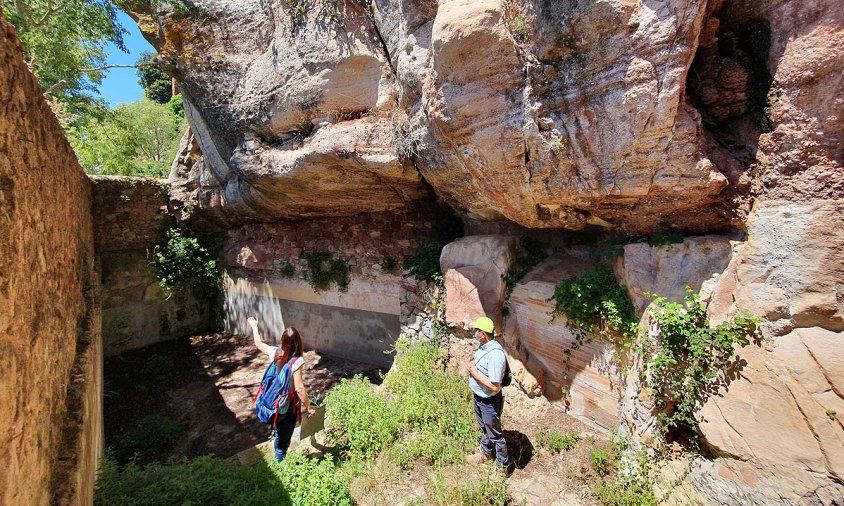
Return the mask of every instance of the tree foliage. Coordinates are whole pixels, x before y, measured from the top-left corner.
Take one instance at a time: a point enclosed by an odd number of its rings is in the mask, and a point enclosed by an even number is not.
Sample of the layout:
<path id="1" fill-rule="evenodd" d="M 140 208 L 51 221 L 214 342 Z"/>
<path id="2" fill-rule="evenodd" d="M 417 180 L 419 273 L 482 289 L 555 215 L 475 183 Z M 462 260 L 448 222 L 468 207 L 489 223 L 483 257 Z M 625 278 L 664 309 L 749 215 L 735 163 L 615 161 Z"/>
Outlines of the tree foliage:
<path id="1" fill-rule="evenodd" d="M 137 62 L 137 74 L 139 79 L 139 83 L 144 90 L 144 95 L 151 100 L 159 104 L 166 104 L 171 100 L 172 94 L 172 86 L 171 77 L 165 73 L 163 69 L 157 64 L 155 53 L 144 52 Z"/>
<path id="2" fill-rule="evenodd" d="M 4 17 L 14 26 L 23 44 L 26 61 L 50 101 L 60 104 L 66 120 L 71 120 L 80 114 L 88 114 L 102 111 L 102 103 L 95 100 L 90 94 L 96 90 L 104 75 L 101 67 L 106 65 L 105 44 L 112 43 L 122 50 L 126 51 L 123 41 L 124 30 L 117 22 L 117 8 L 109 0 L 2 0 Z"/>
<path id="3" fill-rule="evenodd" d="M 166 175 L 177 150 L 182 119 L 174 116 L 168 106 L 157 104 L 146 98 L 129 104 L 123 104 L 101 116 L 83 118 L 67 128 L 69 139 L 82 165 L 88 173 L 97 174 L 162 177 Z"/>

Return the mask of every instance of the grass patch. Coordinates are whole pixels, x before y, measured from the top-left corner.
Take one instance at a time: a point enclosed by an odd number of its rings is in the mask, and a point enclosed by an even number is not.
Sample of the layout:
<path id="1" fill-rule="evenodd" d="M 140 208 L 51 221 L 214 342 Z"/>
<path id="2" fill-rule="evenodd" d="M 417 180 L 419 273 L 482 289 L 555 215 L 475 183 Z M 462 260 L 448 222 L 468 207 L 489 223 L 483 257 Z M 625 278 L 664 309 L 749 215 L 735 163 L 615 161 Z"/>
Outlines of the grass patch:
<path id="1" fill-rule="evenodd" d="M 580 438 L 580 434 L 576 431 L 572 431 L 567 434 L 563 434 L 550 431 L 548 428 L 542 428 L 537 435 L 536 440 L 540 447 L 547 449 L 552 454 L 558 454 L 562 452 L 570 450 L 575 447 Z"/>
<path id="2" fill-rule="evenodd" d="M 430 502 L 438 506 L 452 505 L 457 506 L 504 506 L 507 502 L 505 481 L 501 478 L 495 479 L 485 476 L 475 480 L 462 481 L 458 483 L 451 483 L 442 472 L 437 472 L 430 475 L 428 481 Z"/>
<path id="3" fill-rule="evenodd" d="M 374 392 L 370 383 L 360 375 L 350 380 L 344 378 L 338 386 L 331 390 L 326 398 L 326 413 L 329 423 L 326 433 L 329 443 L 342 446 L 347 458 L 356 459 L 367 459 L 373 457 L 393 443 L 398 436 L 399 426 L 398 415 L 394 404 Z"/>
<path id="4" fill-rule="evenodd" d="M 471 394 L 461 376 L 444 371 L 443 350 L 435 345 L 426 343 L 410 344 L 401 340 L 397 345 L 396 365 L 385 380 L 386 393 L 379 395 L 363 377 L 343 381 L 330 392 L 326 399 L 329 435 L 333 443 L 340 444 L 349 459 L 371 459 L 384 450 L 401 468 L 407 468 L 418 462 L 438 465 L 462 462 L 464 454 L 477 444 L 477 433 L 471 403 Z"/>
<path id="5" fill-rule="evenodd" d="M 152 414 L 141 419 L 122 435 L 112 450 L 116 461 L 123 464 L 133 460 L 139 463 L 148 463 L 165 459 L 170 453 L 184 434 L 184 429 L 179 422 L 167 416 L 160 414 Z"/>
<path id="6" fill-rule="evenodd" d="M 318 461 L 292 452 L 282 463 L 263 462 L 253 466 L 245 466 L 215 457 L 207 456 L 171 465 L 151 464 L 143 466 L 132 463 L 121 470 L 113 460 L 106 458 L 100 470 L 95 487 L 95 504 L 99 506 L 124 505 L 144 506 L 200 504 L 206 506 L 251 505 L 255 504 L 300 505 L 353 505 L 346 479 L 337 472 L 331 457 Z"/>

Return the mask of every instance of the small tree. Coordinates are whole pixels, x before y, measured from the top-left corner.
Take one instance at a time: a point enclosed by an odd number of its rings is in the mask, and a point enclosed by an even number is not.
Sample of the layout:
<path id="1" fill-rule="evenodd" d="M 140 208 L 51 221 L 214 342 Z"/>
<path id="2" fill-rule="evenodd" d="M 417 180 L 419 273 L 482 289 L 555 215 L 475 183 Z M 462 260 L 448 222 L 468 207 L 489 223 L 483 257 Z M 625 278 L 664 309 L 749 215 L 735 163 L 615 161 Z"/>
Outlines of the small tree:
<path id="1" fill-rule="evenodd" d="M 109 0 L 2 0 L 3 15 L 15 28 L 23 44 L 26 61 L 50 101 L 55 104 L 60 104 L 64 119 L 71 120 L 80 114 L 89 114 L 99 104 L 89 93 L 96 92 L 106 66 L 105 44 L 111 43 L 126 52 L 123 40 L 124 31 L 117 21 L 117 8 Z"/>
<path id="2" fill-rule="evenodd" d="M 139 78 L 139 83 L 144 90 L 145 96 L 151 100 L 159 104 L 167 104 L 170 100 L 172 96 L 172 84 L 171 79 L 157 63 L 157 55 L 149 52 L 144 52 L 137 62 L 137 74 Z"/>
<path id="3" fill-rule="evenodd" d="M 178 147 L 181 119 L 173 116 L 168 106 L 157 104 L 147 99 L 142 99 L 134 103 L 122 104 L 102 117 L 90 117 L 73 125 L 68 127 L 68 137 L 79 158 L 87 173 L 161 177 L 166 175 Z"/>

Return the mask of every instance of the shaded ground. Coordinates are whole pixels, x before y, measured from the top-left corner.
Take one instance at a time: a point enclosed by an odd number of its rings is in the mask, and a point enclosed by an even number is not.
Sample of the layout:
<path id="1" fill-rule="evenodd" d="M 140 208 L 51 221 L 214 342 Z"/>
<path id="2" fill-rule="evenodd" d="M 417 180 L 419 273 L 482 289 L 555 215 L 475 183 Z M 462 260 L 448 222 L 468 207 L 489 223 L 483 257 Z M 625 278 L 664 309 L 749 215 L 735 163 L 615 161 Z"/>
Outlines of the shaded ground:
<path id="1" fill-rule="evenodd" d="M 267 363 L 266 358 L 255 349 L 251 338 L 223 333 L 215 333 L 160 343 L 105 359 L 105 384 L 104 412 L 106 447 L 118 448 L 118 460 L 124 460 L 137 449 L 147 452 L 141 460 L 165 460 L 170 457 L 194 457 L 207 454 L 228 457 L 245 448 L 267 440 L 271 430 L 256 420 L 253 410 L 252 400 Z M 380 369 L 368 365 L 306 351 L 303 375 L 310 396 L 319 398 L 342 378 L 361 374 L 380 384 Z M 155 415 L 155 423 L 149 423 L 151 415 Z"/>

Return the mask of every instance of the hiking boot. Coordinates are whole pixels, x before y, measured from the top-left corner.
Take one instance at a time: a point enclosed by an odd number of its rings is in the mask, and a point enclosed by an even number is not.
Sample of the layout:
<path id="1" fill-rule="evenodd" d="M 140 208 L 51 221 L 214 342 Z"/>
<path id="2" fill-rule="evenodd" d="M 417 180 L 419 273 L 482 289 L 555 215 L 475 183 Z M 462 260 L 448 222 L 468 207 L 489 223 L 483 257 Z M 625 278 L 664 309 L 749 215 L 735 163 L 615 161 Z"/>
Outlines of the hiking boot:
<path id="1" fill-rule="evenodd" d="M 511 462 L 505 466 L 499 465 L 501 464 L 496 463 L 495 467 L 497 472 L 505 479 L 510 477 L 513 473 L 515 466 L 513 462 Z"/>
<path id="2" fill-rule="evenodd" d="M 478 452 L 473 454 L 466 457 L 466 462 L 470 464 L 477 465 L 494 459 L 494 454 L 487 454 L 482 452 Z"/>

